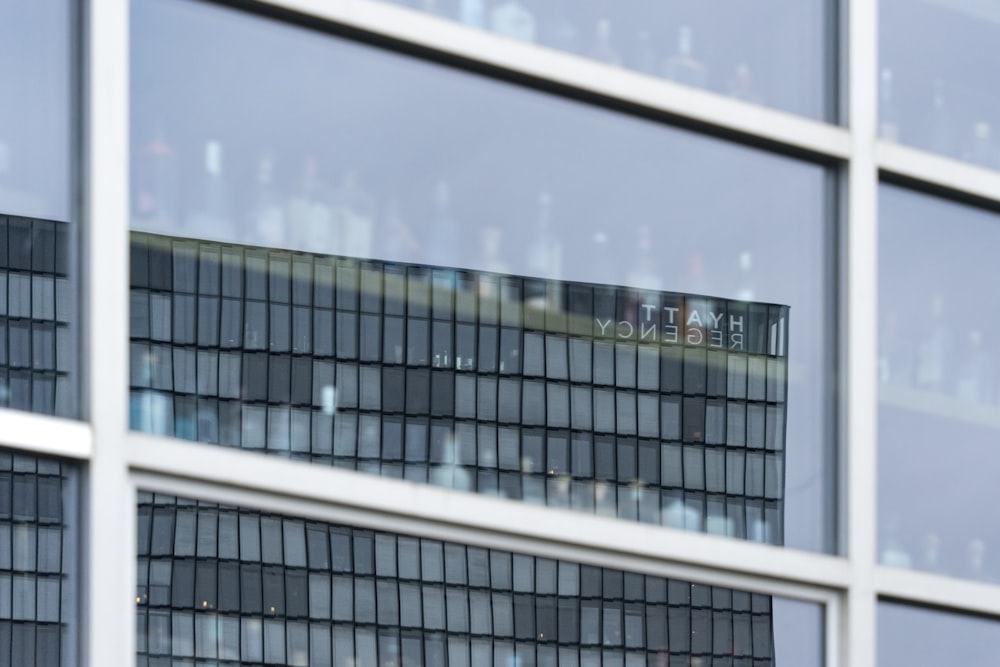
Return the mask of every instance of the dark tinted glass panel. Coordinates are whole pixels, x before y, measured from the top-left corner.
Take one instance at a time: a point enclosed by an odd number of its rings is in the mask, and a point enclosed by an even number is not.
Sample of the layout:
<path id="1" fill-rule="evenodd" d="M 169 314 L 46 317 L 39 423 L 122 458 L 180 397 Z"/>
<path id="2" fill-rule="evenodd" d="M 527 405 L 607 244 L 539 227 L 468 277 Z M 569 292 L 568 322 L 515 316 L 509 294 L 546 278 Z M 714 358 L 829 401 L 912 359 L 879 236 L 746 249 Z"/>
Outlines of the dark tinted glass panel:
<path id="1" fill-rule="evenodd" d="M 76 523 L 76 475 L 73 469 L 60 462 L 0 450 L 0 664 L 63 667 L 77 664 L 76 647 L 77 528 Z"/>
<path id="2" fill-rule="evenodd" d="M 297 550 L 265 563 L 258 555 L 202 556 L 152 553 L 147 542 L 138 545 L 138 654 L 141 667 L 187 660 L 215 664 L 333 665 L 339 667 L 422 665 L 446 666 L 609 665 L 625 666 L 715 664 L 751 667 L 780 664 L 817 667 L 823 664 L 823 608 L 818 605 L 711 586 L 456 544 L 319 523 L 306 523 L 306 533 L 331 546 L 332 562 L 323 550 L 301 557 Z M 175 525 L 188 512 L 214 529 L 219 518 L 228 516 L 241 525 L 271 524 L 286 537 L 302 534 L 303 522 L 243 509 L 140 492 L 139 535 L 156 532 L 155 515 L 171 516 Z M 241 591 L 242 605 L 236 605 L 235 590 Z"/>
<path id="3" fill-rule="evenodd" d="M 73 373 L 77 359 L 72 327 L 76 288 L 70 283 L 70 266 L 71 228 L 62 222 L 0 215 L 0 406 L 64 416 L 75 416 L 75 393 Z"/>
<path id="4" fill-rule="evenodd" d="M 1000 461 L 994 445 L 1000 426 L 997 415 L 998 391 L 995 351 L 1000 322 L 995 296 L 983 286 L 1000 277 L 990 250 L 1000 243 L 1000 215 L 894 187 L 884 186 L 880 189 L 879 450 L 879 499 L 880 559 L 885 564 L 986 581 L 1000 580 L 996 555 L 1000 542 L 993 527 L 981 521 L 981 509 L 1000 501 L 993 471 Z"/>
<path id="5" fill-rule="evenodd" d="M 777 544 L 783 544 L 788 308 L 605 286 L 504 277 L 512 293 L 493 294 L 484 288 L 500 277 L 480 273 L 477 286 L 463 290 L 454 270 L 376 261 L 363 262 L 370 281 L 376 285 L 404 273 L 436 274 L 435 297 L 457 305 L 442 312 L 444 318 L 411 317 L 391 342 L 380 341 L 378 330 L 392 328 L 395 316 L 359 313 L 359 305 L 371 300 L 373 310 L 383 308 L 378 288 L 359 294 L 350 277 L 359 269 L 355 259 L 224 245 L 239 281 L 273 286 L 256 300 L 234 300 L 246 317 L 235 330 L 258 330 L 269 326 L 263 313 L 279 309 L 286 325 L 291 314 L 277 300 L 274 271 L 254 269 L 256 258 L 272 266 L 278 260 L 303 266 L 302 293 L 314 293 L 316 266 L 330 266 L 347 284 L 334 283 L 337 323 L 315 332 L 318 337 L 344 337 L 342 328 L 373 321 L 371 355 L 360 361 L 355 348 L 318 354 L 278 347 L 271 336 L 252 346 L 216 336 L 197 344 L 178 330 L 178 319 L 199 324 L 224 318 L 219 300 L 194 294 L 203 277 L 220 272 L 221 244 L 134 233 L 131 252 L 147 272 L 133 271 L 132 303 L 164 301 L 140 326 L 133 318 L 130 420 L 135 429 L 390 475 L 470 491 Z M 594 350 L 592 382 L 570 382 L 565 372 L 568 343 Z M 497 362 L 486 366 L 449 337 L 430 346 L 424 333 L 432 328 L 453 331 L 456 342 L 488 339 Z M 490 312 L 517 312 L 518 326 L 507 327 L 524 350 L 499 350 Z M 639 353 L 654 370 L 645 391 L 635 388 Z M 541 287 L 553 305 L 517 298 L 534 285 Z M 568 445 L 572 433 L 592 439 L 593 448 L 570 452 Z M 505 366 L 517 355 L 541 377 L 535 378 Z M 682 386 L 661 387 L 657 382 L 662 361 L 671 380 L 683 376 Z M 154 288 L 152 277 L 184 265 L 190 268 Z M 569 409 L 571 392 L 575 401 L 592 407 L 590 420 Z M 594 294 L 582 308 L 567 294 Z M 317 309 L 302 305 L 302 317 L 311 318 Z M 395 348 L 418 351 L 397 356 Z"/>
<path id="6" fill-rule="evenodd" d="M 982 84 L 995 76 L 992 64 L 1000 53 L 1000 11 L 994 3 L 965 0 L 880 0 L 880 135 L 884 138 L 1000 170 L 1000 99 L 994 87 Z"/>
<path id="7" fill-rule="evenodd" d="M 827 347 L 826 184 L 824 169 L 339 39 L 210 6 L 142 0 L 133 8 L 134 214 L 132 368 L 132 428 L 326 462 L 367 471 L 617 516 L 810 549 L 831 549 Z M 233 53 L 255 82 L 248 88 L 220 70 Z M 190 114 L 190 99 L 202 99 L 204 113 Z M 189 47 L 181 53 L 171 46 L 181 35 Z M 289 96 L 309 102 L 278 105 Z"/>
<path id="8" fill-rule="evenodd" d="M 826 0 L 767 0 L 719 5 L 704 3 L 666 3 L 650 0 L 610 3 L 593 0 L 389 0 L 521 42 L 531 42 L 593 60 L 816 118 L 830 119 L 836 81 L 830 68 L 837 30 L 835 13 Z"/>
<path id="9" fill-rule="evenodd" d="M 1000 639 L 1000 625 L 997 621 L 883 602 L 879 605 L 878 622 L 878 667 L 901 667 L 910 665 L 959 664 L 971 667 L 986 667 L 996 663 L 996 647 Z"/>
<path id="10" fill-rule="evenodd" d="M 0 406 L 75 417 L 76 401 L 73 372 L 77 358 L 72 328 L 76 303 L 75 287 L 70 284 L 75 243 L 71 201 L 71 68 L 74 38 L 71 16 L 72 3 L 67 0 L 46 0 L 28 3 L 0 0 L 0 77 L 5 103 L 0 106 Z"/>

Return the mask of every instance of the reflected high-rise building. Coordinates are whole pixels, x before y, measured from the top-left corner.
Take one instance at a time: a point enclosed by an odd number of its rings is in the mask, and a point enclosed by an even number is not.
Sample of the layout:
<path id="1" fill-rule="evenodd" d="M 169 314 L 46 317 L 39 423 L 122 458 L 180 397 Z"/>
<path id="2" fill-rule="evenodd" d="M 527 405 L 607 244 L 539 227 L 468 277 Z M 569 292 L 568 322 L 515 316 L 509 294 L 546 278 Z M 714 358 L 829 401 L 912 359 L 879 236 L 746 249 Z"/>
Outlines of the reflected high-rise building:
<path id="1" fill-rule="evenodd" d="M 721 664 L 750 667 L 775 664 L 771 596 L 552 559 L 307 520 L 182 498 L 140 492 L 138 536 L 137 641 L 140 667 L 153 667 L 198 659 L 198 664 L 360 667 L 426 667 L 614 665 L 630 667 Z"/>
<path id="2" fill-rule="evenodd" d="M 354 259 L 133 233 L 132 294 L 132 319 L 133 411 L 165 403 L 155 414 L 133 414 L 132 428 L 167 421 L 165 434 L 549 506 L 775 544 L 782 544 L 788 307 L 609 285 L 557 281 L 405 263 Z M 541 626 L 481 637 L 467 625 L 438 625 L 424 570 L 411 582 L 393 570 L 384 581 L 370 572 L 311 565 L 279 549 L 268 561 L 183 545 L 175 526 L 172 541 L 163 542 L 140 561 L 140 596 L 148 657 L 192 655 L 200 632 L 210 633 L 206 651 L 222 651 L 221 633 L 232 632 L 266 652 L 271 631 L 288 643 L 277 664 L 306 664 L 291 644 L 305 642 L 313 615 L 313 587 L 314 576 L 342 578 L 355 597 L 342 618 L 321 612 L 322 636 L 371 636 L 371 651 L 355 646 L 339 665 L 408 665 L 376 639 L 385 633 L 397 651 L 408 632 L 421 641 L 427 656 L 454 641 L 474 652 L 477 641 L 511 650 L 511 665 L 550 664 Z M 696 585 L 662 582 L 687 591 L 665 606 L 662 631 L 687 637 L 658 645 L 636 628 L 651 623 L 647 586 L 634 599 L 602 588 L 571 603 L 605 610 L 592 635 L 584 635 L 585 617 L 574 616 L 559 650 L 619 649 L 645 664 L 674 664 L 682 658 L 709 664 L 718 656 L 746 665 L 771 664 L 769 598 L 754 604 L 752 641 L 722 640 L 696 648 L 693 643 L 734 631 L 735 593 L 712 589 L 696 602 Z M 221 545 L 222 515 L 260 525 L 287 520 L 223 508 L 179 505 L 149 497 L 141 510 L 140 535 L 184 519 L 192 532 L 196 515 L 211 517 L 204 540 Z M 377 604 L 362 591 L 423 587 L 423 617 L 406 624 Z M 234 597 L 227 622 L 219 606 L 230 588 L 264 585 L 284 602 L 260 606 L 258 589 L 249 608 Z M 180 615 L 196 635 L 179 640 L 176 619 L 170 647 L 152 648 L 160 624 Z M 524 599 L 542 625 L 541 591 L 525 583 Z M 163 592 L 153 601 L 155 562 L 174 563 L 156 575 Z M 624 610 L 634 603 L 644 621 L 632 628 Z M 439 594 L 471 599 L 467 583 Z M 226 659 L 261 662 L 256 650 Z M 555 593 L 545 604 L 557 608 L 565 602 Z M 209 577 L 206 594 L 192 578 Z M 505 596 L 486 585 L 482 595 Z"/>
<path id="3" fill-rule="evenodd" d="M 66 416 L 72 408 L 73 393 L 69 378 L 72 369 L 74 352 L 70 337 L 72 295 L 68 277 L 70 260 L 68 225 L 54 221 L 12 216 L 0 216 L 0 406 Z"/>

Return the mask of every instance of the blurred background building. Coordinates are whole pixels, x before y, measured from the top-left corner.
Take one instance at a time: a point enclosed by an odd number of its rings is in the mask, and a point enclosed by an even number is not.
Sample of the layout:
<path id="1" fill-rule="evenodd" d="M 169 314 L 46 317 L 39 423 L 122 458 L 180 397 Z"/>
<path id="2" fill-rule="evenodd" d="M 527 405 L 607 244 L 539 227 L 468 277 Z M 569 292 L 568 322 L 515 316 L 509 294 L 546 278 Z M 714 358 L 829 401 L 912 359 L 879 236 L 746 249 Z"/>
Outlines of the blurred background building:
<path id="1" fill-rule="evenodd" d="M 1000 11 L 983 0 L 759 0 L 731 3 L 522 0 L 46 0 L 0 3 L 0 360 L 0 665 L 257 665 L 573 667 L 990 664 L 1000 630 L 993 441 L 1000 424 L 999 370 L 992 349 L 1000 316 L 991 294 L 1000 194 L 1000 104 L 991 89 Z"/>

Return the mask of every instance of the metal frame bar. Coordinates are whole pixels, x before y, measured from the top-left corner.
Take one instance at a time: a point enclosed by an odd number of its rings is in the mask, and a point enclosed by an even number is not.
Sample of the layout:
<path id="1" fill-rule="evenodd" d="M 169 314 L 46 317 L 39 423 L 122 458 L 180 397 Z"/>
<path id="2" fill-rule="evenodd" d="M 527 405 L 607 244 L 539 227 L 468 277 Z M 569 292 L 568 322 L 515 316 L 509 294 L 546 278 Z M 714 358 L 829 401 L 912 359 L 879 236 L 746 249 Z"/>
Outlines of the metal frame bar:
<path id="1" fill-rule="evenodd" d="M 682 577 L 703 580 L 712 569 L 726 570 L 710 577 L 712 583 L 733 584 L 732 575 L 739 575 L 738 587 L 760 589 L 764 581 L 772 592 L 777 585 L 809 585 L 833 589 L 845 587 L 849 581 L 847 565 L 843 559 L 770 546 L 533 505 L 295 461 L 133 433 L 130 462 L 136 481 L 141 486 L 165 477 L 187 480 L 203 492 L 216 488 L 227 494 L 249 489 L 262 493 L 261 499 L 281 499 L 272 509 L 288 512 L 287 504 L 301 499 L 327 509 L 321 517 L 399 532 L 415 532 L 433 537 L 498 546 L 518 542 L 554 548 L 560 545 L 592 554 L 604 554 L 603 566 L 618 567 L 626 560 L 657 562 L 684 571 Z"/>
<path id="2" fill-rule="evenodd" d="M 85 388 L 90 397 L 89 414 L 95 443 L 83 485 L 83 585 L 81 653 L 85 665 L 96 666 L 135 664 L 135 620 L 134 597 L 136 497 L 127 469 L 128 304 L 129 62 L 129 0 L 90 0 L 85 6 L 84 145 L 84 252 L 83 271 L 85 324 L 82 348 L 87 355 Z"/>
<path id="3" fill-rule="evenodd" d="M 877 124 L 878 2 L 853 0 L 848 3 L 846 57 L 848 82 L 847 101 L 852 140 L 852 155 L 847 171 L 847 215 L 844 244 L 845 318 L 842 337 L 845 380 L 841 399 L 844 437 L 842 444 L 845 461 L 842 487 L 846 512 L 846 548 L 851 570 L 851 581 L 846 593 L 845 615 L 840 634 L 845 664 L 872 666 L 876 664 L 877 604 L 873 567 L 876 555 L 877 447 L 877 388 L 875 371 L 877 354 L 877 310 L 878 175 L 874 152 Z"/>
<path id="4" fill-rule="evenodd" d="M 933 188 L 948 190 L 957 195 L 992 201 L 1000 201 L 1000 172 L 898 144 L 878 140 L 874 146 L 878 165 L 883 174 Z"/>
<path id="5" fill-rule="evenodd" d="M 948 609 L 952 611 L 987 615 L 1000 616 L 1000 585 L 979 583 L 951 577 L 876 565 L 875 571 L 878 582 L 878 592 L 881 597 L 903 602 L 920 604 Z"/>
<path id="6" fill-rule="evenodd" d="M 3 426 L 0 445 L 31 451 L 43 455 L 86 460 L 92 456 L 93 448 L 92 433 L 89 424 L 79 421 L 52 417 L 4 408 L 0 408 L 0 422 Z"/>

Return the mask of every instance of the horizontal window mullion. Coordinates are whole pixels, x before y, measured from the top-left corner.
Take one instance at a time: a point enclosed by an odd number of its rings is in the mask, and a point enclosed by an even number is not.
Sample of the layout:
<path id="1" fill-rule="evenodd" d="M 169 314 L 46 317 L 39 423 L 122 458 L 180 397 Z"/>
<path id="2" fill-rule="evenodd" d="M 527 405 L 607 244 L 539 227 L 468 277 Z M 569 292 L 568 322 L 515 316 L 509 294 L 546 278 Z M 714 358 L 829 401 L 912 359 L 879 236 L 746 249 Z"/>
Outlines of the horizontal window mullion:
<path id="1" fill-rule="evenodd" d="M 801 597 L 805 588 L 842 589 L 849 585 L 849 565 L 841 559 L 692 533 L 557 510 L 347 471 L 133 433 L 130 437 L 133 478 L 139 488 L 256 507 L 262 509 L 400 532 L 417 533 L 435 538 L 517 549 L 554 557 L 566 557 L 656 574 L 674 576 Z"/>
<path id="2" fill-rule="evenodd" d="M 0 408 L 0 422 L 3 426 L 0 436 L 0 445 L 29 451 L 40 454 L 57 456 L 75 459 L 90 459 L 93 449 L 93 441 L 91 427 L 87 424 L 72 420 L 29 413 L 10 409 Z"/>
<path id="3" fill-rule="evenodd" d="M 1000 617 L 1000 597 L 997 585 L 961 580 L 948 576 L 919 572 L 897 568 L 878 566 L 875 571 L 876 591 L 879 597 L 896 601 L 929 605 L 937 607 Z"/>
<path id="4" fill-rule="evenodd" d="M 877 166 L 882 174 L 892 180 L 900 180 L 919 185 L 924 184 L 934 189 L 944 189 L 960 196 L 965 195 L 981 200 L 1000 201 L 1000 172 L 889 142 L 881 141 L 876 143 Z"/>

